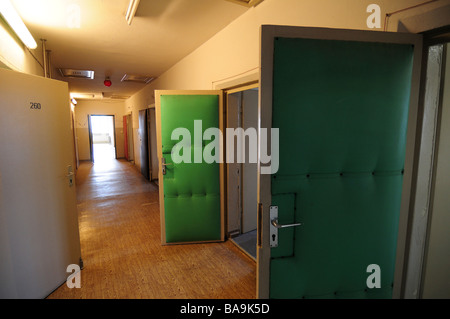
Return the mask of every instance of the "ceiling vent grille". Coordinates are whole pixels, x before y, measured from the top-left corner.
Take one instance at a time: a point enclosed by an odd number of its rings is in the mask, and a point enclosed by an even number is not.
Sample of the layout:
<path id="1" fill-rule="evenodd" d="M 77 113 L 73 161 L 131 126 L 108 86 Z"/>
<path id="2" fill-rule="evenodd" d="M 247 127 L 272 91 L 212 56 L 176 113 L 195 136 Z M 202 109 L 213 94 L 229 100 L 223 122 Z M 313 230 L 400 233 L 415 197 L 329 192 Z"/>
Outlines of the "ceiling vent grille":
<path id="1" fill-rule="evenodd" d="M 58 70 L 63 77 L 75 78 L 94 79 L 94 71 L 88 70 L 81 70 L 69 69 L 65 69 L 59 68 Z"/>
<path id="2" fill-rule="evenodd" d="M 103 99 L 127 99 L 131 96 L 124 95 L 120 95 L 110 92 L 102 92 L 102 95 Z"/>
<path id="3" fill-rule="evenodd" d="M 264 0 L 225 0 L 231 2 L 248 7 L 253 7 L 257 5 L 263 1 Z"/>
<path id="4" fill-rule="evenodd" d="M 154 80 L 155 78 L 150 76 L 136 75 L 132 75 L 126 74 L 122 77 L 121 81 L 124 82 L 135 82 L 147 84 Z"/>

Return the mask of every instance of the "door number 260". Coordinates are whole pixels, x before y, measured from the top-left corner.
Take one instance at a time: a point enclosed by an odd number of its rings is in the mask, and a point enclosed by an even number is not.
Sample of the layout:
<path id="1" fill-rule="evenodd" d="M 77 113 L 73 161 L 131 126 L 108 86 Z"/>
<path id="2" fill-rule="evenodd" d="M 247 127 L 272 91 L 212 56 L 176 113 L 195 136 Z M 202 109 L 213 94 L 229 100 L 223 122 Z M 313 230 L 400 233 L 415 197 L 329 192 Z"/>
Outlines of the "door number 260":
<path id="1" fill-rule="evenodd" d="M 41 109 L 41 105 L 40 103 L 30 102 L 30 109 Z"/>

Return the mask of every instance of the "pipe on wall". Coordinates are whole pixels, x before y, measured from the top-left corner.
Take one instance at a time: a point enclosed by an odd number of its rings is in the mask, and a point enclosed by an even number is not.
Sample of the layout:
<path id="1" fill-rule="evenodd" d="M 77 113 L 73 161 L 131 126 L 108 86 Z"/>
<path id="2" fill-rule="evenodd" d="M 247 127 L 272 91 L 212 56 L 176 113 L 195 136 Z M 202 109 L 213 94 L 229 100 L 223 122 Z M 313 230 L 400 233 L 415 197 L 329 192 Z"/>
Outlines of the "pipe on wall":
<path id="1" fill-rule="evenodd" d="M 42 43 L 42 49 L 43 59 L 44 77 L 48 77 L 47 62 L 47 56 L 46 43 L 45 45 L 46 39 L 40 39 Z"/>
<path id="2" fill-rule="evenodd" d="M 46 64 L 47 62 L 47 76 L 50 78 L 52 78 L 51 60 L 51 50 L 46 50 L 46 55 L 47 59 Z"/>

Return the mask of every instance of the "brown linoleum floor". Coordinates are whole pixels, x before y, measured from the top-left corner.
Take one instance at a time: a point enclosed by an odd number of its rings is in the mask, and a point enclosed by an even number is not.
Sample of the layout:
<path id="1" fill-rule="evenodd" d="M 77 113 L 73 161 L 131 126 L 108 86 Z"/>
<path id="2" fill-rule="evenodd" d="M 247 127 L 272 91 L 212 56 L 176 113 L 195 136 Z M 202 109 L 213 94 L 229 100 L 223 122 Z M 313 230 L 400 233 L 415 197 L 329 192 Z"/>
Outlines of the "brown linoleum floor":
<path id="1" fill-rule="evenodd" d="M 69 289 L 65 283 L 51 294 L 47 299 L 200 299 L 238 299 L 256 298 L 256 263 L 245 255 L 232 242 L 165 246 L 161 245 L 160 219 L 158 189 L 156 185 L 145 180 L 133 165 L 123 160 L 113 160 L 108 162 L 92 164 L 84 161 L 79 168 L 76 181 L 82 257 L 84 262 L 84 268 L 81 272 L 81 288 Z"/>

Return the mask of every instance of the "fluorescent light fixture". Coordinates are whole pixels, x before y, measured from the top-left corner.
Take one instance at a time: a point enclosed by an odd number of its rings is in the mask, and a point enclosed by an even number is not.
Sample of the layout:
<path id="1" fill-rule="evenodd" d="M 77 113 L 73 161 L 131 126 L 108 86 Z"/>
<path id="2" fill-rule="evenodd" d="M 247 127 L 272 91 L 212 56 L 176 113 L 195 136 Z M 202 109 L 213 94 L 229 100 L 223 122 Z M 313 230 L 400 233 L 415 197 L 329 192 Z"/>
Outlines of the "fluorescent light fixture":
<path id="1" fill-rule="evenodd" d="M 70 97 L 73 99 L 94 99 L 96 96 L 96 94 L 86 93 L 70 93 Z"/>
<path id="2" fill-rule="evenodd" d="M 132 20 L 134 17 L 140 2 L 140 0 L 130 0 L 130 1 L 125 17 L 128 24 L 129 25 L 131 25 Z"/>
<path id="3" fill-rule="evenodd" d="M 9 0 L 0 0 L 0 12 L 3 17 L 21 40 L 29 49 L 35 49 L 37 46 L 37 44 L 33 37 L 25 25 L 15 9 L 12 5 Z"/>

